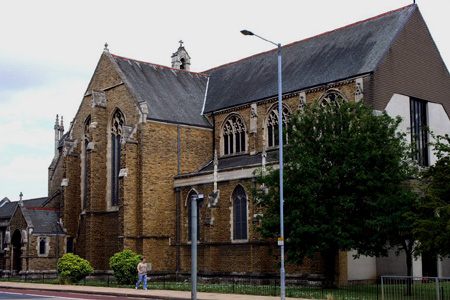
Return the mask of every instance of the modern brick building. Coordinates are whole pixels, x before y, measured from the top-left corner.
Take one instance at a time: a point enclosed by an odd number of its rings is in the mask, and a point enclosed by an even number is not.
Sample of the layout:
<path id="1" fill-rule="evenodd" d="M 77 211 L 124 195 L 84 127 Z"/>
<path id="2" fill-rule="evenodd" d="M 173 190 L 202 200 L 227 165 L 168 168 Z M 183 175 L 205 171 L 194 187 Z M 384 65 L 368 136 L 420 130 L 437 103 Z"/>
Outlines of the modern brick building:
<path id="1" fill-rule="evenodd" d="M 65 133 L 62 122 L 57 119 L 55 126 L 55 156 L 49 168 L 48 197 L 41 205 L 40 212 L 57 211 L 59 216 L 51 218 L 54 225 L 45 236 L 32 231 L 29 224 L 13 214 L 3 222 L 3 252 L 4 270 L 31 271 L 54 269 L 56 259 L 65 253 L 72 251 L 86 259 L 98 270 L 109 270 L 109 259 L 114 253 L 127 249 L 145 255 L 155 271 L 188 273 L 190 269 L 190 199 L 193 194 L 205 194 L 205 203 L 199 208 L 198 269 L 205 274 L 265 274 L 277 271 L 277 258 L 268 251 L 278 252 L 276 242 L 261 239 L 253 228 L 256 212 L 249 195 L 255 169 L 271 165 L 277 167 L 276 153 L 278 146 L 276 131 L 280 119 L 277 108 L 277 50 L 265 52 L 200 73 L 190 72 L 191 59 L 182 44 L 173 56 L 171 68 L 114 55 L 105 47 L 74 119 Z M 409 139 L 421 150 L 417 159 L 424 165 L 433 164 L 436 159 L 424 143 L 429 136 L 420 129 L 426 125 L 437 134 L 450 133 L 450 76 L 416 4 L 282 47 L 283 63 L 283 124 L 303 106 L 316 101 L 329 103 L 340 97 L 346 101 L 365 101 L 379 111 L 386 110 L 391 116 L 403 116 L 402 130 L 412 129 Z M 339 280 L 369 279 L 377 277 L 383 268 L 376 258 L 353 259 L 350 253 L 340 253 L 339 261 Z M 322 274 L 323 262 L 317 257 L 300 266 L 285 266 L 288 274 Z M 33 252 L 44 236 L 49 243 L 43 251 L 50 258 L 45 266 Z M 20 205 L 16 211 L 29 211 Z M 414 271 L 418 274 L 422 271 L 418 265 Z"/>

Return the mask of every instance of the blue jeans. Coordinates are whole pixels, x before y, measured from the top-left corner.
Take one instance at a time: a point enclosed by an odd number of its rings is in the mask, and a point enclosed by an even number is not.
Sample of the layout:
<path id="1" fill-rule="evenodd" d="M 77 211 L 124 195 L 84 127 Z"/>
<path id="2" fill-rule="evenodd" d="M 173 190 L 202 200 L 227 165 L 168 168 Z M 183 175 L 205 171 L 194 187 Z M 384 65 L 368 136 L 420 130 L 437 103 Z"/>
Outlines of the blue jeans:
<path id="1" fill-rule="evenodd" d="M 144 290 L 147 290 L 147 274 L 139 274 L 139 279 L 137 283 L 136 284 L 136 288 L 138 288 L 138 287 L 143 280 L 143 286 Z"/>

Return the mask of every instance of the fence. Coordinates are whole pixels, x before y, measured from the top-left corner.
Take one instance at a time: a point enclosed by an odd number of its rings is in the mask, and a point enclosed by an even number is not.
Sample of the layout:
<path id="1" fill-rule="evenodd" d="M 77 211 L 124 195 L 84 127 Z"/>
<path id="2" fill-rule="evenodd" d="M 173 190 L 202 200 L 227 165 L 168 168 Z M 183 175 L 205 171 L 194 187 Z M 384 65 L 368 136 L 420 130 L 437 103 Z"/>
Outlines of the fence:
<path id="1" fill-rule="evenodd" d="M 382 276 L 381 280 L 382 296 L 382 300 L 450 300 L 450 277 L 419 277 L 397 276 Z"/>
<path id="2" fill-rule="evenodd" d="M 338 282 L 328 283 L 319 278 L 292 277 L 286 276 L 286 297 L 312 299 L 355 300 L 381 300 L 381 286 L 379 282 L 369 281 Z M 280 279 L 278 275 L 256 276 L 235 275 L 235 276 L 228 275 L 218 276 L 199 274 L 198 279 L 198 292 L 203 292 L 273 296 L 280 296 Z M 161 273 L 149 272 L 147 289 L 183 290 L 190 291 L 191 287 L 190 274 Z M 2 274 L 2 280 L 15 281 L 23 281 L 54 284 L 59 282 L 58 281 L 56 272 L 35 273 L 31 274 L 26 272 L 12 276 L 9 274 Z M 112 272 L 96 272 L 78 283 L 79 285 L 104 286 L 131 288 L 135 286 L 119 286 L 115 277 Z"/>

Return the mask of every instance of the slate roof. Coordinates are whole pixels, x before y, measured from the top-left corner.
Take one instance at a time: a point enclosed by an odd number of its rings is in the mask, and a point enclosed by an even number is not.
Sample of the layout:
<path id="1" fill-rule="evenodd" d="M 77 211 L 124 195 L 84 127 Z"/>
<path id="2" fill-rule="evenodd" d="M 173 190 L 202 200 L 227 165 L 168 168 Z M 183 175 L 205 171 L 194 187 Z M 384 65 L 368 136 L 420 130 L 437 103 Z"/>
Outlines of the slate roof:
<path id="1" fill-rule="evenodd" d="M 63 231 L 58 223 L 59 219 L 59 210 L 49 209 L 43 209 L 29 208 L 24 210 L 24 213 L 28 215 L 31 220 L 33 228 L 33 234 L 37 234 L 54 233 L 58 232 L 63 233 Z"/>
<path id="2" fill-rule="evenodd" d="M 34 228 L 33 231 L 34 234 L 41 233 L 55 233 L 57 232 L 64 233 L 59 224 L 56 223 L 59 221 L 59 210 L 51 208 L 45 208 L 44 206 L 48 198 L 46 197 L 24 200 L 23 201 L 23 205 L 22 212 L 27 222 L 31 221 L 30 225 Z M 12 201 L 14 202 L 5 203 L 0 209 L 0 219 L 3 219 L 1 223 L 2 226 L 8 226 L 11 218 L 16 211 L 19 205 L 19 201 Z"/>
<path id="3" fill-rule="evenodd" d="M 204 74 L 189 72 L 134 60 L 115 55 L 111 55 L 119 68 L 121 73 L 125 76 L 124 81 L 127 86 L 138 102 L 147 102 L 149 112 L 147 118 L 155 120 L 209 127 L 211 126 L 208 122 L 205 117 L 201 115 L 203 105 L 206 91 L 208 76 Z"/>
<path id="4" fill-rule="evenodd" d="M 288 93 L 373 72 L 383 58 L 398 34 L 402 29 L 417 6 L 413 4 L 403 8 L 304 40 L 287 45 L 282 47 L 282 87 L 283 93 Z M 275 96 L 278 94 L 277 49 L 259 54 L 239 61 L 215 68 L 205 72 L 210 75 L 208 94 L 204 112 L 207 113 Z"/>
<path id="5" fill-rule="evenodd" d="M 17 207 L 18 203 L 17 200 L 16 202 L 12 202 L 6 203 L 0 208 L 0 219 L 8 218 L 9 220 L 14 213 Z"/>
<path id="6" fill-rule="evenodd" d="M 0 218 L 11 218 L 15 211 L 19 203 L 19 201 L 11 201 L 13 202 L 6 203 L 1 207 L 0 208 Z M 38 198 L 23 200 L 24 207 L 42 207 L 46 201 L 48 197 L 40 197 L 42 198 Z"/>
<path id="7" fill-rule="evenodd" d="M 258 153 L 253 155 L 247 154 L 240 155 L 227 157 L 223 157 L 219 158 L 218 169 L 219 171 L 228 170 L 226 169 L 244 168 L 252 166 L 261 166 L 262 162 L 262 158 L 261 153 Z M 272 150 L 267 152 L 266 162 L 269 164 L 273 162 L 278 162 L 278 150 Z M 211 162 L 198 172 L 206 172 L 214 170 L 214 164 Z"/>

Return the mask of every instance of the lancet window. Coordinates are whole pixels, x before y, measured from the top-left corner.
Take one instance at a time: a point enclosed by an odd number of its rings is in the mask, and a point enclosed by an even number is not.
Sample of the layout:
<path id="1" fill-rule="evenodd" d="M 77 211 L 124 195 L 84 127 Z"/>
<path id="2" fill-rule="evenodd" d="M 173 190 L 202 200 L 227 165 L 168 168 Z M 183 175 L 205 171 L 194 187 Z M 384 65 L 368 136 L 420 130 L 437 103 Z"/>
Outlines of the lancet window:
<path id="1" fill-rule="evenodd" d="M 111 126 L 111 206 L 119 206 L 119 174 L 121 166 L 121 142 L 123 134 L 124 116 L 120 110 L 116 110 L 113 116 Z"/>
<path id="2" fill-rule="evenodd" d="M 232 196 L 233 200 L 233 240 L 247 240 L 247 197 L 244 189 L 242 186 L 238 185 L 235 189 Z"/>
<path id="3" fill-rule="evenodd" d="M 90 171 L 90 165 L 88 153 L 88 148 L 92 138 L 91 139 L 90 126 L 91 122 L 91 118 L 89 115 L 85 122 L 84 127 L 84 135 L 83 140 L 84 138 L 83 160 L 83 199 L 82 208 L 85 209 L 87 205 L 89 193 L 90 186 L 89 185 L 90 179 L 89 181 Z"/>

